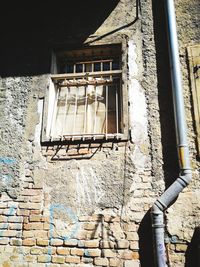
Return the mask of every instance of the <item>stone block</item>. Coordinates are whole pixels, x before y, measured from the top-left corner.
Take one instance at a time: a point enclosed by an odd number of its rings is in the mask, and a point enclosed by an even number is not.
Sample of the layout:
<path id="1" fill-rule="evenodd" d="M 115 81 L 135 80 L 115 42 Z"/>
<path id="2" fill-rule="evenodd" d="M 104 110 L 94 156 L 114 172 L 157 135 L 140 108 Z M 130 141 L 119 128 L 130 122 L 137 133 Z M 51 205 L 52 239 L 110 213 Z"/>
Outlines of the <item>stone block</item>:
<path id="1" fill-rule="evenodd" d="M 76 256 L 67 256 L 65 262 L 68 263 L 75 263 L 73 264 L 77 263 L 76 264 L 80 263 L 80 257 Z"/>
<path id="2" fill-rule="evenodd" d="M 55 246 L 62 246 L 63 244 L 63 240 L 61 239 L 51 239 L 50 241 L 50 245 Z"/>
<path id="3" fill-rule="evenodd" d="M 118 267 L 119 265 L 120 260 L 115 258 L 110 258 L 109 261 L 109 266 L 112 267 Z"/>
<path id="4" fill-rule="evenodd" d="M 20 216 L 29 216 L 29 210 L 25 209 L 20 209 L 18 210 L 17 211 L 17 215 Z"/>
<path id="5" fill-rule="evenodd" d="M 35 210 L 40 210 L 41 208 L 41 204 L 39 203 L 32 203 L 27 202 L 25 203 L 20 203 L 19 206 L 20 209 Z"/>
<path id="6" fill-rule="evenodd" d="M 24 196 L 36 196 L 42 194 L 42 191 L 37 189 L 24 189 L 21 195 Z"/>
<path id="7" fill-rule="evenodd" d="M 78 240 L 76 239 L 67 239 L 69 240 L 65 240 L 64 243 L 65 246 L 77 246 L 78 242 Z"/>
<path id="8" fill-rule="evenodd" d="M 22 228 L 22 223 L 9 223 L 9 229 L 14 230 L 21 230 Z"/>
<path id="9" fill-rule="evenodd" d="M 0 223 L 4 223 L 8 222 L 8 219 L 9 217 L 1 215 L 0 216 Z"/>
<path id="10" fill-rule="evenodd" d="M 72 255 L 83 256 L 84 252 L 84 250 L 79 248 L 71 248 L 70 253 Z"/>
<path id="11" fill-rule="evenodd" d="M 60 255 L 69 255 L 70 253 L 70 249 L 68 248 L 58 247 L 57 250 L 57 254 Z"/>
<path id="12" fill-rule="evenodd" d="M 36 223 L 38 222 L 31 222 L 33 223 L 28 223 L 23 225 L 24 230 L 42 230 L 43 228 L 43 223 L 41 222 Z"/>
<path id="13" fill-rule="evenodd" d="M 0 223 L 0 227 L 0 231 L 3 231 L 1 229 L 8 229 L 8 223 Z"/>
<path id="14" fill-rule="evenodd" d="M 131 241 L 135 241 L 139 240 L 138 234 L 135 232 L 127 232 L 126 235 L 127 240 Z"/>
<path id="15" fill-rule="evenodd" d="M 88 240 L 84 241 L 84 246 L 90 248 L 95 248 L 99 247 L 99 240 L 95 239 L 96 240 Z"/>
<path id="16" fill-rule="evenodd" d="M 49 240 L 47 239 L 37 239 L 36 242 L 37 245 L 40 246 L 48 246 L 49 244 Z"/>
<path id="17" fill-rule="evenodd" d="M 19 233 L 18 231 L 14 230 L 2 230 L 4 231 L 0 231 L 0 237 L 17 237 Z"/>
<path id="18" fill-rule="evenodd" d="M 37 259 L 37 260 L 40 264 L 40 261 L 42 263 L 46 263 L 51 262 L 51 256 L 49 255 L 39 255 Z"/>
<path id="19" fill-rule="evenodd" d="M 140 265 L 139 261 L 133 261 L 129 260 L 124 262 L 124 267 L 140 267 Z"/>
<path id="20" fill-rule="evenodd" d="M 32 255 L 25 255 L 24 257 L 24 261 L 27 262 L 32 262 L 36 260 L 36 256 Z"/>
<path id="21" fill-rule="evenodd" d="M 127 260 L 138 259 L 139 257 L 139 253 L 138 252 L 134 252 L 129 250 L 123 250 L 125 251 L 121 251 L 120 254 L 120 258 L 125 259 L 123 260 Z"/>
<path id="22" fill-rule="evenodd" d="M 109 248 L 111 249 L 114 248 L 114 244 L 115 246 L 114 242 L 110 241 L 100 241 L 100 248 L 106 248 L 104 249 Z"/>
<path id="23" fill-rule="evenodd" d="M 116 256 L 116 252 L 110 249 L 104 249 L 102 250 L 102 254 L 104 257 L 111 258 L 115 258 Z"/>
<path id="24" fill-rule="evenodd" d="M 88 257 L 100 257 L 101 253 L 101 250 L 99 249 L 87 249 L 86 251 L 85 249 L 84 255 Z"/>
<path id="25" fill-rule="evenodd" d="M 129 247 L 129 241 L 127 240 L 117 240 L 115 246 L 116 248 L 121 249 L 125 249 Z"/>
<path id="26" fill-rule="evenodd" d="M 26 238 L 28 239 L 24 239 L 22 242 L 23 246 L 32 246 L 36 245 L 36 240 L 34 239 Z"/>
<path id="27" fill-rule="evenodd" d="M 94 264 L 97 266 L 109 266 L 109 263 L 107 258 L 95 258 L 94 260 Z"/>
<path id="28" fill-rule="evenodd" d="M 0 245 L 7 245 L 9 242 L 9 238 L 0 238 Z"/>
<path id="29" fill-rule="evenodd" d="M 175 249 L 177 250 L 175 251 L 181 252 L 185 252 L 186 251 L 188 246 L 185 244 L 176 244 Z"/>
<path id="30" fill-rule="evenodd" d="M 8 222 L 13 223 L 22 223 L 23 221 L 23 217 L 21 216 L 12 216 L 8 217 Z"/>
<path id="31" fill-rule="evenodd" d="M 42 216 L 40 215 L 36 215 L 32 214 L 31 216 L 30 214 L 29 221 L 32 222 L 38 222 L 42 221 L 41 218 L 42 220 Z"/>
<path id="32" fill-rule="evenodd" d="M 14 238 L 10 240 L 10 245 L 17 246 L 21 246 L 22 244 L 22 240 L 20 239 L 14 239 Z"/>
<path id="33" fill-rule="evenodd" d="M 33 255 L 39 255 L 43 253 L 43 249 L 38 247 L 33 247 L 32 249 L 31 247 L 30 253 Z"/>
<path id="34" fill-rule="evenodd" d="M 65 257 L 63 256 L 52 256 L 52 263 L 56 263 L 61 264 L 65 263 Z"/>

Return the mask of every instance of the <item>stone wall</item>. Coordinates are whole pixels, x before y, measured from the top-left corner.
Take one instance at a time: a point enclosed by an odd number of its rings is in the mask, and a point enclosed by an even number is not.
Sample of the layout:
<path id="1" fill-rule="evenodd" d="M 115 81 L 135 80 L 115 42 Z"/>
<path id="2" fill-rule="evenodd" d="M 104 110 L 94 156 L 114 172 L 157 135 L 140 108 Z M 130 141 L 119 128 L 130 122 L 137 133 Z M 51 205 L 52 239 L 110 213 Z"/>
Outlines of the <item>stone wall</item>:
<path id="1" fill-rule="evenodd" d="M 174 266 L 184 266 L 188 267 L 198 265 L 200 263 L 198 258 L 199 236 L 198 228 L 200 224 L 199 217 L 200 212 L 199 205 L 200 186 L 199 182 L 200 164 L 197 151 L 195 131 L 194 118 L 193 114 L 194 110 L 191 94 L 191 88 L 189 74 L 188 60 L 186 48 L 190 45 L 199 44 L 200 42 L 200 27 L 199 23 L 200 13 L 200 7 L 198 1 L 176 1 L 177 26 L 180 52 L 180 59 L 182 71 L 183 83 L 183 90 L 185 103 L 186 117 L 188 129 L 188 141 L 190 149 L 191 163 L 193 171 L 193 178 L 191 183 L 180 195 L 175 203 L 170 208 L 167 215 L 168 219 L 168 230 L 170 234 L 172 243 L 170 246 L 170 254 L 169 258 L 173 262 Z"/>
<path id="2" fill-rule="evenodd" d="M 21 75 L 14 73 L 1 78 L 0 89 L 1 138 L 0 173 L 0 266 L 7 267 L 16 266 L 33 267 L 60 267 L 70 266 L 85 267 L 89 266 L 144 267 L 154 266 L 153 260 L 151 226 L 149 210 L 155 200 L 178 175 L 172 105 L 169 79 L 169 65 L 167 60 L 166 39 L 163 28 L 163 4 L 147 0 L 138 2 L 129 0 L 122 0 L 115 4 L 97 27 L 86 34 L 85 25 L 78 25 L 78 29 L 64 31 L 65 40 L 52 33 L 54 28 L 48 30 L 48 49 L 60 46 L 61 41 L 67 45 L 88 45 L 122 43 L 125 67 L 122 75 L 126 86 L 130 139 L 126 142 L 96 142 L 89 144 L 41 144 L 40 139 L 43 115 L 43 104 L 50 78 L 48 71 L 34 75 L 22 71 Z M 199 162 L 196 158 L 195 138 L 192 120 L 192 104 L 190 100 L 190 91 L 185 46 L 190 42 L 198 42 L 198 28 L 193 27 L 191 33 L 186 30 L 196 23 L 190 12 L 198 4 L 196 0 L 189 5 L 181 5 L 185 1 L 179 0 L 177 4 L 179 34 L 181 46 L 181 60 L 183 68 L 185 101 L 189 128 L 189 141 L 194 169 L 194 178 L 192 183 L 180 196 L 166 214 L 169 258 L 173 266 L 184 266 L 191 243 L 193 232 L 198 225 L 199 211 L 198 205 L 199 197 L 198 186 Z M 39 62 L 50 60 L 51 54 L 46 53 L 43 58 L 37 58 Z M 35 45 L 30 49 L 33 54 L 39 52 Z M 164 58 L 167 64 L 162 64 Z M 60 31 L 65 27 L 59 27 Z"/>

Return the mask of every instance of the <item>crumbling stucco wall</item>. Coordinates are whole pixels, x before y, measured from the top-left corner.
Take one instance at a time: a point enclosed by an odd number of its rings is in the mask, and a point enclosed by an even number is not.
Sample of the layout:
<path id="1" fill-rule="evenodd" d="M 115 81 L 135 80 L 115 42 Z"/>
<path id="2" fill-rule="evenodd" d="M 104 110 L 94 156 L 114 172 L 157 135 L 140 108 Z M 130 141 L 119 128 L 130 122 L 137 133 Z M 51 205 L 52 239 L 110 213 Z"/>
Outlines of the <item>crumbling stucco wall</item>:
<path id="1" fill-rule="evenodd" d="M 5 133 L 8 129 L 13 132 L 10 136 L 11 143 L 2 143 L 1 147 L 4 148 L 2 155 L 7 161 L 13 159 L 17 160 L 19 168 L 12 165 L 15 170 L 20 170 L 13 176 L 12 185 L 14 192 L 10 190 L 11 184 L 1 185 L 1 236 L 0 240 L 1 248 L 1 266 L 8 266 L 16 265 L 31 266 L 140 266 L 139 256 L 138 231 L 140 223 L 153 202 L 159 190 L 163 187 L 162 162 L 161 157 L 162 153 L 159 148 L 154 151 L 153 147 L 160 146 L 159 137 L 159 121 L 158 104 L 156 98 L 156 73 L 150 69 L 155 69 L 155 59 L 151 5 L 149 1 L 148 15 L 149 25 L 144 37 L 141 32 L 142 23 L 138 16 L 139 7 L 128 0 L 122 0 L 98 29 L 85 40 L 85 44 L 93 45 L 98 44 L 122 43 L 124 70 L 123 74 L 124 88 L 127 92 L 127 101 L 130 136 L 129 142 L 115 143 L 94 143 L 89 146 L 84 144 L 66 146 L 61 144 L 45 146 L 40 144 L 40 134 L 42 127 L 42 110 L 50 77 L 49 74 L 27 77 L 8 77 L 1 80 L 8 100 L 19 108 L 15 109 L 9 104 L 3 117 L 6 123 L 2 128 Z M 78 159 L 72 156 L 78 151 L 89 157 Z M 151 43 L 150 56 L 145 48 Z M 147 46 L 142 45 L 144 39 Z M 145 59 L 146 64 L 144 69 L 143 63 Z M 2 157 L 2 164 L 6 164 Z M 159 162 L 159 167 L 154 161 Z"/>
<path id="2" fill-rule="evenodd" d="M 1 199 L 0 206 L 0 266 L 54 267 L 67 266 L 99 266 L 140 267 L 153 266 L 151 227 L 149 219 L 149 210 L 158 195 L 162 193 L 168 182 L 166 177 L 178 174 L 176 169 L 170 170 L 169 157 L 176 162 L 176 155 L 163 157 L 166 141 L 164 136 L 175 130 L 167 130 L 161 126 L 164 122 L 172 120 L 170 111 L 162 111 L 164 106 L 172 107 L 171 98 L 163 99 L 164 94 L 159 90 L 170 89 L 170 83 L 164 83 L 159 79 L 160 71 L 159 62 L 163 62 L 162 55 L 167 55 L 160 43 L 155 40 L 157 27 L 163 32 L 159 21 L 155 19 L 156 2 L 141 0 L 139 7 L 137 1 L 121 0 L 99 27 L 84 40 L 84 45 L 107 44 L 121 42 L 123 49 L 123 64 L 126 65 L 123 72 L 124 88 L 127 92 L 127 98 L 130 138 L 129 142 L 115 143 L 73 144 L 69 146 L 61 144 L 44 146 L 40 142 L 40 135 L 42 127 L 43 107 L 51 74 L 1 78 L 0 89 L 1 138 L 0 173 L 1 177 L 0 184 Z M 187 120 L 189 127 L 189 141 L 194 169 L 194 178 L 190 187 L 183 192 L 167 214 L 167 229 L 169 236 L 169 247 L 171 266 L 184 266 L 186 260 L 185 253 L 199 219 L 198 196 L 198 187 L 199 163 L 196 159 L 196 152 L 192 113 L 192 107 L 185 47 L 190 42 L 194 43 L 198 42 L 198 28 L 194 26 L 197 18 L 191 15 L 198 9 L 197 0 L 192 1 L 190 5 L 181 0 L 176 3 L 177 11 L 178 25 L 184 81 L 184 86 Z M 69 44 L 78 38 L 70 32 Z M 80 159 L 74 157 L 77 153 L 85 156 Z M 174 143 L 169 144 L 172 149 Z M 182 208 L 184 202 L 184 213 Z"/>
<path id="3" fill-rule="evenodd" d="M 172 238 L 172 251 L 170 255 L 170 260 L 173 262 L 174 266 L 196 266 L 198 259 L 198 252 L 197 248 L 199 245 L 199 237 L 195 234 L 200 224 L 199 217 L 200 219 L 199 206 L 200 184 L 199 185 L 200 163 L 198 157 L 196 142 L 194 119 L 194 108 L 191 93 L 191 87 L 189 73 L 188 60 L 186 48 L 191 45 L 198 44 L 200 43 L 200 26 L 199 22 L 200 14 L 200 10 L 199 1 L 189 1 L 180 0 L 176 2 L 177 27 L 180 50 L 180 57 L 183 80 L 183 90 L 185 103 L 186 115 L 188 130 L 188 141 L 190 149 L 191 161 L 193 172 L 193 178 L 191 183 L 178 198 L 176 202 L 172 205 L 168 211 L 168 230 Z"/>

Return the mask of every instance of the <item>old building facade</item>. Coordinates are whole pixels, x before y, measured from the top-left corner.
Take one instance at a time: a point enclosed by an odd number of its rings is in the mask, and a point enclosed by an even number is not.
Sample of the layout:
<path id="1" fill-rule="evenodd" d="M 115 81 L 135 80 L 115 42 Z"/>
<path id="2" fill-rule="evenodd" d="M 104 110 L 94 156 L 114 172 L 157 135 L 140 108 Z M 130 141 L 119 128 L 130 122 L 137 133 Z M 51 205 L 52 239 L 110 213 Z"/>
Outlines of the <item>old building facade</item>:
<path id="1" fill-rule="evenodd" d="M 168 47 L 164 6 L 164 1 L 134 0 L 122 0 L 118 1 L 87 1 L 61 6 L 58 11 L 54 6 L 33 8 L 31 13 L 28 7 L 20 7 L 4 14 L 3 19 L 10 17 L 11 27 L 8 23 L 2 31 L 2 54 L 0 88 L 1 141 L 0 146 L 0 266 L 5 267 L 63 267 L 70 266 L 85 267 L 89 266 L 144 267 L 155 266 L 150 211 L 156 199 L 179 177 L 179 169 L 175 133 Z M 200 44 L 200 29 L 199 25 L 200 7 L 198 0 L 175 0 L 180 58 L 183 81 L 183 90 L 189 146 L 193 177 L 191 182 L 165 212 L 165 237 L 168 266 L 198 266 L 198 252 L 200 248 L 199 226 L 200 220 L 200 197 L 198 136 L 199 130 L 198 114 L 199 96 L 195 90 L 198 85 L 198 59 L 200 52 L 196 45 Z M 194 56 L 194 49 L 198 50 Z"/>

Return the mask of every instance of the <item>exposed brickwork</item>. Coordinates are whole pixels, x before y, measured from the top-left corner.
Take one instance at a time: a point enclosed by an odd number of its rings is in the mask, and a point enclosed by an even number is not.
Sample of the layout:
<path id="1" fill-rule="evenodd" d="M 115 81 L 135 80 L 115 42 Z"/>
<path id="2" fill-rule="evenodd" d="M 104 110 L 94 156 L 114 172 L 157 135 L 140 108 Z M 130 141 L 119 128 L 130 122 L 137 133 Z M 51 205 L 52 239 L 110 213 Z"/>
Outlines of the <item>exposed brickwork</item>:
<path id="1" fill-rule="evenodd" d="M 36 194 L 44 200 L 44 193 L 40 190 L 33 190 L 26 201 L 20 203 L 25 205 L 21 205 L 9 216 L 1 216 L 0 245 L 1 252 L 6 253 L 1 262 L 5 262 L 6 256 L 10 253 L 14 262 L 21 257 L 22 262 L 26 263 L 35 264 L 36 267 L 46 263 L 52 263 L 52 266 L 62 266 L 74 264 L 77 266 L 87 266 L 87 264 L 92 264 L 98 266 L 119 266 L 128 260 L 138 260 L 138 248 L 134 242 L 127 239 L 121 239 L 121 236 L 128 236 L 131 232 L 136 235 L 135 239 L 137 240 L 137 224 L 131 221 L 120 221 L 118 216 L 114 217 L 110 221 L 110 217 L 106 211 L 101 214 L 94 214 L 90 216 L 81 216 L 77 223 L 79 227 L 73 233 L 73 237 L 68 239 L 67 232 L 62 235 L 62 231 L 54 236 L 55 228 L 55 219 L 48 215 L 43 215 L 48 213 L 49 207 L 40 205 L 39 212 L 32 208 L 31 195 Z M 4 214 L 4 212 L 12 199 L 4 201 L 2 201 L 1 209 Z M 119 229 L 123 233 L 119 235 L 120 239 L 113 239 L 118 233 Z M 106 232 L 106 240 L 102 236 L 102 232 Z M 101 229 L 95 234 L 97 227 Z M 15 252 L 14 248 L 18 248 L 17 253 Z M 85 239 L 80 239 L 81 235 Z M 84 232 L 84 235 L 80 234 Z M 182 249 L 177 247 L 176 249 Z"/>
<path id="2" fill-rule="evenodd" d="M 172 100 L 169 92 L 171 87 L 168 66 L 164 32 L 163 1 L 140 0 L 142 1 L 121 0 L 108 2 L 119 2 L 109 10 L 103 10 L 102 18 L 98 16 L 101 10 L 94 14 L 98 19 L 97 25 L 90 20 L 87 28 L 74 25 L 67 30 L 69 21 L 67 18 L 67 27 L 57 27 L 55 36 L 51 35 L 54 30 L 48 27 L 43 35 L 48 43 L 44 44 L 45 56 L 38 54 L 39 49 L 25 44 L 24 50 L 27 58 L 36 52 L 36 61 L 50 62 L 52 55 L 50 49 L 66 45 L 70 47 L 80 45 L 77 39 L 87 45 L 96 45 L 120 43 L 122 48 L 122 78 L 123 90 L 127 93 L 123 108 L 129 109 L 126 114 L 129 120 L 130 140 L 124 142 L 105 140 L 99 142 L 94 138 L 87 143 L 83 142 L 57 143 L 41 144 L 40 137 L 45 118 L 44 102 L 48 100 L 48 93 L 50 78 L 49 74 L 34 73 L 14 75 L 0 79 L 0 158 L 0 267 L 88 267 L 97 266 L 120 267 L 141 267 L 141 261 L 145 267 L 153 266 L 151 230 L 149 211 L 155 200 L 178 175 L 178 170 L 173 119 Z M 199 162 L 196 151 L 193 112 L 185 47 L 190 43 L 199 43 L 200 34 L 198 25 L 199 5 L 198 0 L 177 0 L 176 3 L 181 65 L 183 72 L 183 86 L 187 123 L 189 127 L 189 143 L 194 174 L 193 180 L 166 213 L 166 231 L 169 235 L 169 242 L 166 246 L 171 266 L 182 267 L 188 264 L 188 255 L 191 249 L 191 242 L 195 227 L 199 226 L 199 205 L 200 201 Z M 61 41 L 57 29 L 63 28 L 66 40 Z M 15 40 L 15 33 L 9 31 L 9 35 Z M 75 24 L 79 24 L 79 18 L 75 18 Z M 28 68 L 32 65 L 28 62 L 24 66 Z M 80 20 L 81 24 L 85 22 L 86 18 Z M 22 35 L 27 39 L 28 32 Z M 10 49 L 10 41 L 6 46 Z M 49 68 L 43 73 L 49 73 Z M 140 2 L 140 7 L 135 6 Z M 35 29 L 35 33 L 40 29 Z"/>

